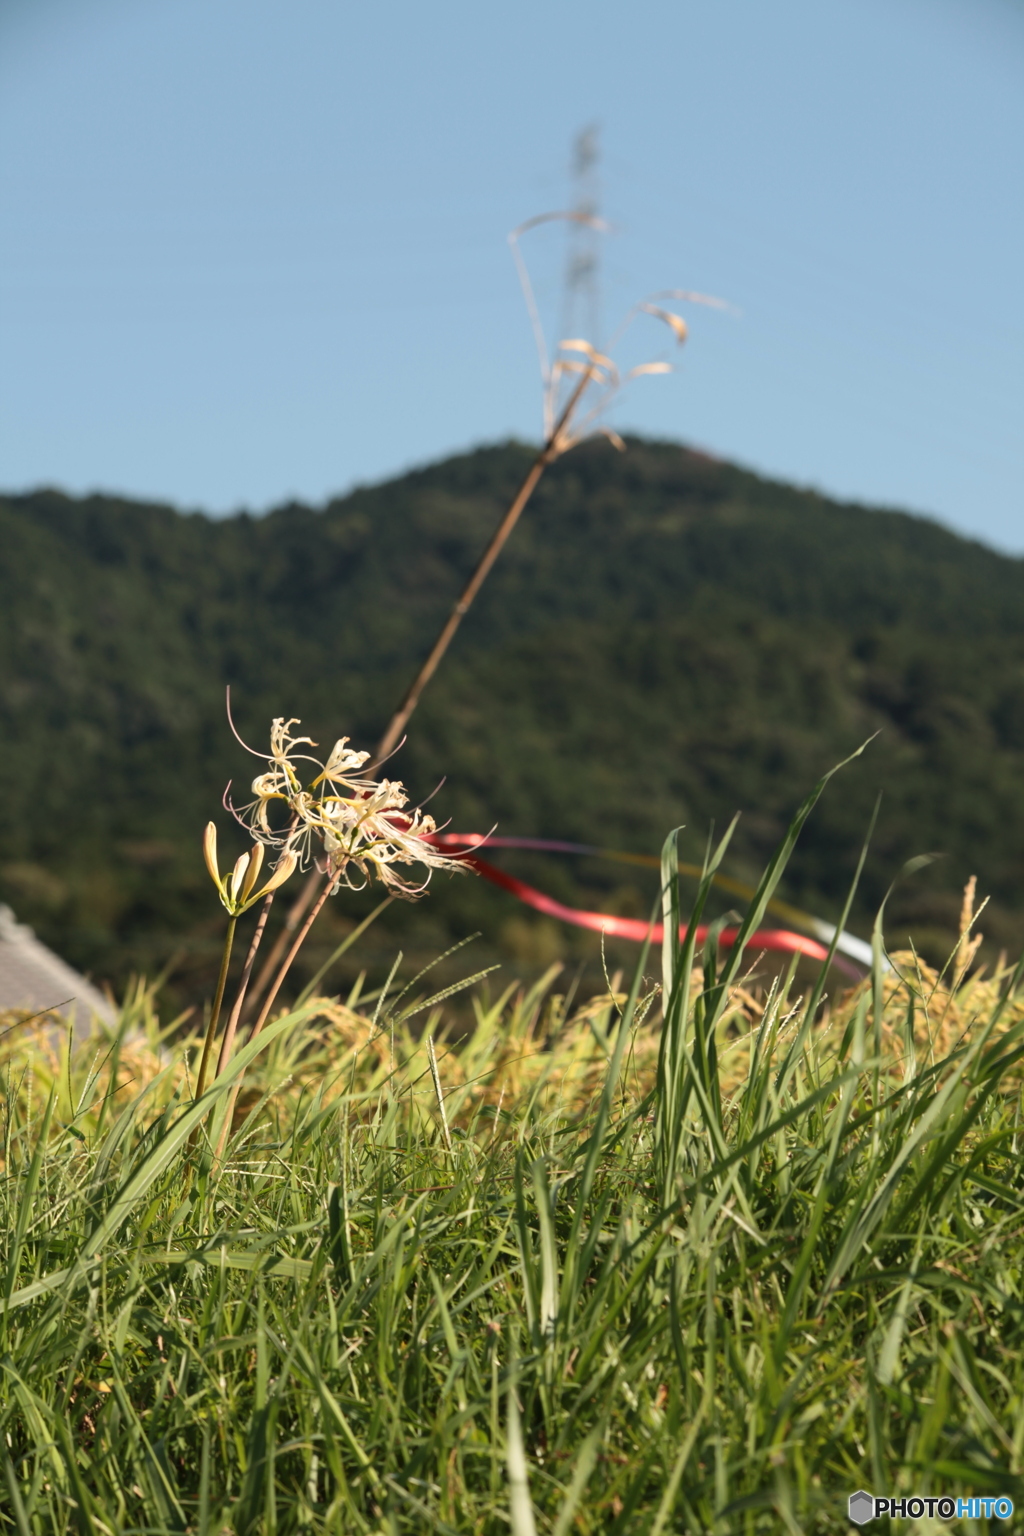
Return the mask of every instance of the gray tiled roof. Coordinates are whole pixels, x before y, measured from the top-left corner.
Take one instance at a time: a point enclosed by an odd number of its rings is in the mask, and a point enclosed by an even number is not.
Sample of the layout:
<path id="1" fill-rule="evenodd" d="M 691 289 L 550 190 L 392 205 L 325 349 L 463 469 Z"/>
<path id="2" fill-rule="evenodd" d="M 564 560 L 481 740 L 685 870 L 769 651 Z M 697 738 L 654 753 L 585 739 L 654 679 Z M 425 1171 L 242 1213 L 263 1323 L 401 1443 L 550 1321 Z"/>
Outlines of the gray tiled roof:
<path id="1" fill-rule="evenodd" d="M 11 1009 L 28 1009 L 35 1013 L 52 1009 L 73 1020 L 75 1035 L 80 1038 L 88 1034 L 94 1014 L 109 1026 L 115 1025 L 115 1014 L 110 1002 L 82 976 L 39 941 L 30 928 L 18 923 L 9 907 L 0 904 L 0 1011 Z"/>

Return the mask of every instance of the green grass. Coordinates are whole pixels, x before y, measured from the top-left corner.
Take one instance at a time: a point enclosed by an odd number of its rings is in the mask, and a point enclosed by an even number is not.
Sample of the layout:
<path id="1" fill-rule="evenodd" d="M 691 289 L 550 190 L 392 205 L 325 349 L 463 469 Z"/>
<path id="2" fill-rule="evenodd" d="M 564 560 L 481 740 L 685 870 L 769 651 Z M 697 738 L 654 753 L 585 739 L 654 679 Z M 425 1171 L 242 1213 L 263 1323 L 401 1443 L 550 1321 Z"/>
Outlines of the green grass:
<path id="1" fill-rule="evenodd" d="M 443 1002 L 425 1008 L 425 1034 L 412 1034 L 417 993 L 307 1005 L 272 1023 L 193 1106 L 194 1040 L 159 1049 L 147 996 L 134 996 L 117 1039 L 92 1061 L 5 1039 L 4 1252 L 0 1331 L 0 1531 L 26 1533 L 481 1533 L 846 1532 L 846 1494 L 863 1485 L 877 1493 L 1024 1493 L 1024 1185 L 1019 1148 L 1024 1019 L 1020 967 L 978 979 L 939 978 L 907 957 L 887 972 L 879 936 L 875 975 L 822 1009 L 815 985 L 798 990 L 793 974 L 759 990 L 746 958 L 666 947 L 658 996 L 645 954 L 631 988 L 573 1013 L 548 977 L 529 995 L 475 993 L 476 1027 L 456 1048 L 442 1039 Z M 234 1081 L 245 1085 L 224 1163 L 212 1156 Z M 424 1047 L 436 1036 L 447 1135 Z M 749 925 L 784 867 L 788 844 L 766 876 Z M 130 1037 L 148 1018 L 149 1046 Z"/>

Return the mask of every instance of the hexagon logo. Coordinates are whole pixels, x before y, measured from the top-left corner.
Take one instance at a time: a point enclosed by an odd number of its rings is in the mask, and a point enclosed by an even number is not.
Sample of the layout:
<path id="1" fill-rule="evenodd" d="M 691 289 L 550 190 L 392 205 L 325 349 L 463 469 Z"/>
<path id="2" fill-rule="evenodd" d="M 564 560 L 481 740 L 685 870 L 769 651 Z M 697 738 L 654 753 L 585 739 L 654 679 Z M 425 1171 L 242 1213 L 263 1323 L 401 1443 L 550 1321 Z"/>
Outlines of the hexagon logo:
<path id="1" fill-rule="evenodd" d="M 859 1490 L 848 1497 L 848 1515 L 853 1524 L 863 1525 L 874 1519 L 874 1497 L 869 1493 L 863 1490 Z"/>

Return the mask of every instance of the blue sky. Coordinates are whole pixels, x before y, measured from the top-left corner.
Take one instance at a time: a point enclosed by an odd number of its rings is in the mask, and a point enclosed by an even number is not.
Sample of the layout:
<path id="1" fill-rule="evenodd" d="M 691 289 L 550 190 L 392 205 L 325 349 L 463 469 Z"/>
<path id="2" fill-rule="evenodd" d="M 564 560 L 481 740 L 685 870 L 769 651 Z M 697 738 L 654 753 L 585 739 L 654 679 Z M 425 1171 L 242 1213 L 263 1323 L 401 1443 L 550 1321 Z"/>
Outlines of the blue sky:
<path id="1" fill-rule="evenodd" d="M 514 7 L 446 0 L 358 4 L 319 0 L 5 0 L 0 13 L 0 486 L 111 490 L 220 511 L 326 496 L 482 441 L 538 437 L 541 405 L 531 337 L 505 236 L 523 218 L 569 201 L 570 140 L 585 123 L 599 123 L 601 206 L 613 229 L 600 248 L 602 324 L 651 290 L 683 285 L 728 298 L 739 315 L 696 310 L 673 378 L 640 380 L 615 409 L 613 425 L 686 441 L 772 474 L 849 498 L 926 512 L 1002 548 L 1024 552 L 1024 6 L 1016 0 L 632 0 L 522 0 Z M 564 231 L 552 226 L 528 247 L 542 305 L 556 329 L 566 255 Z M 666 343 L 653 324 L 643 341 L 658 355 Z"/>

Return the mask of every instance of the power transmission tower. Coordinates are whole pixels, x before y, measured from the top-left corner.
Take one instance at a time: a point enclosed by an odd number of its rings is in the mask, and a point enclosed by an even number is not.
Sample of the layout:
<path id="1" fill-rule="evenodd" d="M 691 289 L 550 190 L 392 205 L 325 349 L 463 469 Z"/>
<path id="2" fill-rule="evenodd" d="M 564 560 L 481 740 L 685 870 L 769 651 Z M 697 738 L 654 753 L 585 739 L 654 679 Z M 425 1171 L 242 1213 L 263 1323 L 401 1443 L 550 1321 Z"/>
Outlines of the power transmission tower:
<path id="1" fill-rule="evenodd" d="M 595 222 L 599 217 L 599 160 L 598 125 L 592 124 L 580 130 L 573 141 L 571 165 L 572 189 L 572 212 L 581 216 L 567 224 L 567 254 L 560 339 L 583 337 L 596 347 L 600 346 L 599 242 L 601 232 Z"/>

